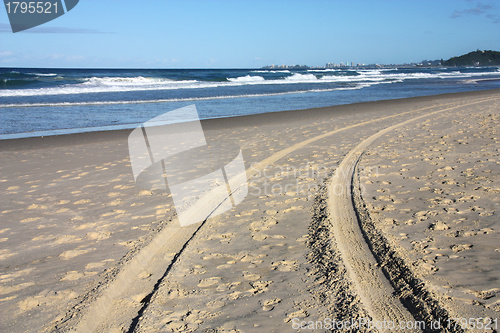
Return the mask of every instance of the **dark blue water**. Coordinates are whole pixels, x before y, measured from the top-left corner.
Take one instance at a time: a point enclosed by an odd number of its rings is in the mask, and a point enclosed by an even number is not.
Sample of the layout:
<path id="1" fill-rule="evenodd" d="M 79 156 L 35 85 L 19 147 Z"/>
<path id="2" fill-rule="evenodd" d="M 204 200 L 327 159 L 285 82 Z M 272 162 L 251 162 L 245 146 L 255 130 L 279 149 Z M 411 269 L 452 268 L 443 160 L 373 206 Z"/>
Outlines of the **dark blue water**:
<path id="1" fill-rule="evenodd" d="M 173 69 L 165 70 L 151 69 L 26 69 L 0 68 L 0 138 L 31 136 L 121 128 L 130 128 L 165 112 L 192 104 L 196 105 L 201 118 L 215 118 L 354 103 L 359 102 L 496 88 L 500 88 L 500 69 L 496 67 L 478 68 L 386 69 L 282 70 L 229 69 Z"/>

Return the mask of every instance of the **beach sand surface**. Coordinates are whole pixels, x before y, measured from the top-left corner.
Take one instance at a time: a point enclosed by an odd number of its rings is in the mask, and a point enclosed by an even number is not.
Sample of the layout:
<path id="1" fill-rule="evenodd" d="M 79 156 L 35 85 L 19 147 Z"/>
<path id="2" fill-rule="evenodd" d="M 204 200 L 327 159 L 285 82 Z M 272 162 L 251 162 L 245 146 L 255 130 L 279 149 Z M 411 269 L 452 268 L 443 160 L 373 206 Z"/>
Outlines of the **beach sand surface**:
<path id="1" fill-rule="evenodd" d="M 134 182 L 127 141 L 130 131 L 103 132 L 0 141 L 0 217 L 0 330 L 9 332 L 42 331 L 167 331 L 274 332 L 294 331 L 299 321 L 321 321 L 326 318 L 348 320 L 377 317 L 376 310 L 367 305 L 363 293 L 375 287 L 357 282 L 357 272 L 345 258 L 332 227 L 340 223 L 330 218 L 327 186 L 345 157 L 361 143 L 390 126 L 397 126 L 367 145 L 356 168 L 355 184 L 363 190 L 357 200 L 362 228 L 369 223 L 434 300 L 436 308 L 451 315 L 498 316 L 499 309 L 498 193 L 499 188 L 498 125 L 500 91 L 495 90 L 346 105 L 325 108 L 202 121 L 204 133 L 217 158 L 199 163 L 200 173 L 226 165 L 241 150 L 248 179 L 248 193 L 243 202 L 208 220 L 180 229 L 171 193 L 153 185 Z M 419 116 L 413 123 L 397 125 Z M 415 318 L 429 318 L 407 311 Z M 379 254 L 366 254 L 380 261 Z M 395 291 L 396 301 L 404 297 Z"/>
<path id="2" fill-rule="evenodd" d="M 498 316 L 500 301 L 500 243 L 498 214 L 500 206 L 499 198 L 500 188 L 499 128 L 500 106 L 498 101 L 490 105 L 477 105 L 463 108 L 399 128 L 370 147 L 363 158 L 359 170 L 370 170 L 359 174 L 364 200 L 376 229 L 380 230 L 391 246 L 426 284 L 427 288 L 438 295 L 454 317 L 465 318 L 466 314 L 473 318 Z"/>

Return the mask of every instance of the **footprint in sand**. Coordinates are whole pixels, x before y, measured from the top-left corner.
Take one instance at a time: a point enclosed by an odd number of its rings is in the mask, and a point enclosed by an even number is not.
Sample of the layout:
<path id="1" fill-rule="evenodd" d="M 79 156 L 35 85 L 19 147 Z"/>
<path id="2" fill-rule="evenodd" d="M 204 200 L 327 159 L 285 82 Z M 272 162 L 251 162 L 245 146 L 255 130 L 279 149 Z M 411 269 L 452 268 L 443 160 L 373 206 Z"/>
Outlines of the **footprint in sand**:
<path id="1" fill-rule="evenodd" d="M 16 255 L 18 253 L 13 253 L 9 250 L 7 249 L 4 249 L 0 250 L 0 260 L 3 260 L 9 257 Z"/>
<path id="2" fill-rule="evenodd" d="M 244 272 L 243 273 L 243 277 L 247 280 L 251 281 L 255 281 L 261 278 L 261 276 L 257 274 L 252 273 L 247 271 L 246 271 Z"/>
<path id="3" fill-rule="evenodd" d="M 28 283 L 23 283 L 15 285 L 9 286 L 0 286 L 0 295 L 6 295 L 11 293 L 18 292 L 18 291 L 34 285 L 34 282 L 26 282 Z"/>
<path id="4" fill-rule="evenodd" d="M 222 234 L 214 234 L 210 235 L 207 239 L 212 240 L 217 240 L 217 239 L 222 243 L 230 243 L 230 242 L 235 235 L 234 233 L 226 233 Z"/>
<path id="5" fill-rule="evenodd" d="M 30 210 L 35 209 L 42 209 L 44 210 L 48 208 L 48 207 L 44 205 L 33 204 L 29 206 L 26 208 Z"/>
<path id="6" fill-rule="evenodd" d="M 241 281 L 236 281 L 238 282 L 235 282 L 223 284 L 218 285 L 218 286 L 216 289 L 217 291 L 222 292 L 229 291 L 235 288 L 240 285 L 241 285 Z"/>
<path id="7" fill-rule="evenodd" d="M 123 203 L 123 200 L 119 199 L 116 199 L 108 203 L 109 206 L 115 206 L 119 205 Z"/>
<path id="8" fill-rule="evenodd" d="M 275 281 L 255 281 L 248 283 L 250 284 L 252 288 L 250 291 L 253 294 L 259 294 L 268 291 L 268 286 L 274 282 Z"/>
<path id="9" fill-rule="evenodd" d="M 273 310 L 275 306 L 281 302 L 281 299 L 279 298 L 276 298 L 267 300 L 261 302 L 261 304 L 263 311 L 269 311 Z"/>
<path id="10" fill-rule="evenodd" d="M 74 281 L 79 279 L 85 276 L 84 275 L 84 274 L 77 271 L 68 271 L 64 277 L 59 280 L 61 281 Z"/>
<path id="11" fill-rule="evenodd" d="M 259 259 L 263 258 L 267 256 L 266 254 L 260 254 L 256 255 L 249 253 L 241 252 L 233 258 L 242 262 L 252 262 Z M 228 263 L 234 263 L 234 261 L 228 261 Z"/>
<path id="12" fill-rule="evenodd" d="M 70 290 L 64 290 L 60 291 L 44 291 L 39 294 L 35 296 L 29 297 L 17 303 L 19 308 L 22 312 L 30 310 L 39 307 L 44 306 L 50 306 L 62 300 L 68 300 L 76 298 L 78 294 Z"/>
<path id="13" fill-rule="evenodd" d="M 138 195 L 139 196 L 149 196 L 153 195 L 153 192 L 151 191 L 145 190 L 143 190 L 139 192 Z"/>
<path id="14" fill-rule="evenodd" d="M 54 245 L 58 245 L 62 244 L 73 243 L 81 241 L 81 238 L 73 235 L 64 235 L 57 237 L 53 242 Z"/>
<path id="15" fill-rule="evenodd" d="M 208 271 L 201 265 L 195 265 L 194 267 L 189 270 L 188 274 L 197 275 L 204 274 Z"/>
<path id="16" fill-rule="evenodd" d="M 307 311 L 301 309 L 292 313 L 287 314 L 287 316 L 284 320 L 284 322 L 288 322 L 287 323 L 291 321 L 295 318 L 305 318 L 309 316 L 309 315 L 307 312 Z"/>
<path id="17" fill-rule="evenodd" d="M 268 238 L 269 236 L 269 235 L 261 233 L 262 232 L 257 232 L 259 233 L 256 233 L 252 235 L 252 239 L 260 242 Z"/>
<path id="18" fill-rule="evenodd" d="M 498 295 L 500 295 L 500 289 L 498 288 L 493 288 L 488 290 L 472 291 L 473 295 L 474 294 L 479 298 L 485 300 L 490 299 L 497 296 Z"/>
<path id="19" fill-rule="evenodd" d="M 106 239 L 110 238 L 111 234 L 111 232 L 107 231 L 100 231 L 96 232 L 90 232 L 86 234 L 86 238 L 90 240 L 97 240 L 97 241 Z"/>
<path id="20" fill-rule="evenodd" d="M 95 250 L 95 248 L 80 249 L 76 248 L 78 249 L 65 251 L 59 255 L 60 258 L 64 260 L 68 260 L 80 255 L 87 253 L 91 251 Z"/>
<path id="21" fill-rule="evenodd" d="M 91 228 L 95 228 L 97 225 L 97 223 L 93 222 L 91 223 L 81 224 L 77 226 L 74 227 L 74 229 L 79 230 L 87 229 Z M 82 216 L 81 219 L 77 217 L 76 217 L 71 220 L 80 220 L 84 218 Z"/>
<path id="22" fill-rule="evenodd" d="M 89 270 L 103 267 L 105 264 L 105 262 L 94 262 L 90 263 L 85 266 L 85 270 Z"/>
<path id="23" fill-rule="evenodd" d="M 271 264 L 273 268 L 283 272 L 297 271 L 298 270 L 298 266 L 297 261 L 293 260 L 284 260 L 282 261 L 272 262 L 272 264 Z"/>
<path id="24" fill-rule="evenodd" d="M 204 279 L 200 280 L 198 287 L 203 288 L 207 288 L 212 287 L 219 284 L 222 278 L 220 277 L 210 277 L 212 278 Z"/>
<path id="25" fill-rule="evenodd" d="M 455 245 L 451 245 L 450 247 L 454 253 L 456 253 L 471 249 L 474 246 L 471 244 L 453 244 Z"/>
<path id="26" fill-rule="evenodd" d="M 253 222 L 249 224 L 249 229 L 254 232 L 257 232 L 265 230 L 269 230 L 271 227 L 272 226 L 278 224 L 278 222 L 276 219 L 272 218 L 269 218 L 267 219 Z"/>
<path id="27" fill-rule="evenodd" d="M 302 206 L 293 206 L 283 210 L 282 213 L 284 213 L 284 214 L 292 211 L 296 211 L 298 210 L 300 211 L 304 209 L 304 207 Z"/>
<path id="28" fill-rule="evenodd" d="M 445 223 L 441 221 L 438 222 L 433 224 L 432 223 L 429 227 L 429 229 L 434 230 L 441 231 L 450 229 L 450 227 Z"/>
<path id="29" fill-rule="evenodd" d="M 206 302 L 206 307 L 212 309 L 219 309 L 225 306 L 227 304 L 223 301 L 219 300 L 214 300 L 207 303 Z"/>
<path id="30" fill-rule="evenodd" d="M 238 214 L 235 214 L 235 217 L 241 217 L 250 216 L 257 212 L 259 210 L 257 209 L 252 209 L 254 210 L 250 210 L 242 212 Z"/>
<path id="31" fill-rule="evenodd" d="M 33 217 L 29 218 L 26 218 L 20 221 L 20 223 L 27 223 L 36 221 L 42 219 L 39 217 Z"/>
<path id="32" fill-rule="evenodd" d="M 89 203 L 92 201 L 88 199 L 82 199 L 80 200 L 79 200 L 73 203 L 73 204 L 78 205 Z"/>
<path id="33" fill-rule="evenodd" d="M 155 212 L 156 216 L 164 216 L 171 210 L 168 207 L 162 206 L 157 206 Z"/>

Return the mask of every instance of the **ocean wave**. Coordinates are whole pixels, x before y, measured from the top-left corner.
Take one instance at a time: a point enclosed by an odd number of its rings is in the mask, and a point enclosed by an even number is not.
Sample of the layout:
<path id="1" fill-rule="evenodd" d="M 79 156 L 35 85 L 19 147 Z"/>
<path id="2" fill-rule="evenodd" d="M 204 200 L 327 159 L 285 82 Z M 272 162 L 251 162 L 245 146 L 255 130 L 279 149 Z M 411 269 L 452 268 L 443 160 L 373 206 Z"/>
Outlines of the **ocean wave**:
<path id="1" fill-rule="evenodd" d="M 342 70 L 340 69 L 333 69 L 327 68 L 329 69 L 309 69 L 306 71 L 311 72 L 338 72 Z"/>
<path id="2" fill-rule="evenodd" d="M 347 86 L 341 86 L 333 88 L 317 89 L 311 89 L 273 93 L 250 94 L 228 95 L 218 96 L 196 97 L 177 98 L 165 99 L 143 100 L 113 101 L 97 101 L 75 102 L 42 103 L 36 103 L 0 104 L 0 108 L 31 107 L 60 107 L 81 106 L 104 105 L 144 104 L 157 103 L 185 102 L 227 99 L 247 98 L 260 97 L 275 96 L 306 93 L 317 92 L 325 92 L 351 90 L 359 90 L 374 85 L 381 84 L 385 84 L 397 82 L 404 82 L 401 80 L 393 82 L 389 81 L 369 82 L 359 83 Z"/>
<path id="3" fill-rule="evenodd" d="M 88 86 L 118 86 L 151 85 L 155 85 L 168 84 L 175 81 L 169 79 L 159 78 L 151 78 L 138 76 L 136 77 L 92 77 L 87 79 L 81 84 Z M 194 81 L 186 81 L 182 81 L 188 83 Z"/>
<path id="4" fill-rule="evenodd" d="M 168 79 L 136 77 L 91 77 L 80 83 L 74 84 L 68 84 L 56 87 L 24 89 L 12 89 L 0 90 L 0 97 L 20 97 L 50 95 L 64 95 L 79 94 L 135 91 L 191 89 L 200 88 L 217 87 L 223 84 L 223 82 L 203 82 L 195 80 L 188 80 L 176 81 Z"/>
<path id="5" fill-rule="evenodd" d="M 27 75 L 37 76 L 46 77 L 54 77 L 58 75 L 59 74 L 53 73 L 24 73 Z"/>
<path id="6" fill-rule="evenodd" d="M 372 84 L 360 84 L 347 87 L 342 87 L 319 89 L 312 89 L 304 90 L 273 93 L 249 94 L 231 95 L 200 97 L 174 98 L 170 99 L 139 100 L 123 101 L 97 101 L 75 102 L 42 103 L 36 103 L 0 104 L 0 108 L 31 107 L 58 107 L 81 106 L 104 105 L 142 104 L 157 103 L 182 102 L 225 99 L 248 98 L 257 97 L 278 96 L 282 95 L 299 94 L 313 92 L 326 92 L 340 90 L 357 90 L 372 85 Z"/>
<path id="7" fill-rule="evenodd" d="M 84 82 L 69 84 L 53 87 L 22 89 L 0 89 L 0 97 L 13 97 L 80 94 L 95 93 L 141 91 L 153 91 L 210 88 L 251 85 L 269 85 L 322 83 L 353 84 L 383 82 L 401 82 L 406 80 L 425 79 L 447 79 L 451 78 L 462 79 L 485 76 L 500 76 L 500 69 L 494 72 L 464 73 L 458 71 L 450 72 L 427 72 L 405 73 L 396 73 L 392 70 L 380 69 L 363 70 L 350 71 L 348 75 L 338 75 L 339 72 L 311 74 L 294 73 L 290 75 L 285 75 L 280 78 L 266 79 L 261 76 L 246 75 L 234 78 L 228 78 L 224 81 L 173 80 L 165 78 L 153 78 L 140 76 L 134 77 L 96 77 L 86 78 Z"/>
<path id="8" fill-rule="evenodd" d="M 288 81 L 306 82 L 311 81 L 316 81 L 319 79 L 313 74 L 307 74 L 295 73 L 291 76 L 285 77 L 285 80 Z"/>
<path id="9" fill-rule="evenodd" d="M 246 75 L 246 76 L 234 78 L 227 78 L 228 81 L 236 83 L 252 83 L 265 81 L 265 79 L 263 77 L 259 76 L 254 76 Z"/>
<path id="10" fill-rule="evenodd" d="M 290 71 L 288 70 L 253 70 L 250 72 L 257 73 L 290 73 Z"/>

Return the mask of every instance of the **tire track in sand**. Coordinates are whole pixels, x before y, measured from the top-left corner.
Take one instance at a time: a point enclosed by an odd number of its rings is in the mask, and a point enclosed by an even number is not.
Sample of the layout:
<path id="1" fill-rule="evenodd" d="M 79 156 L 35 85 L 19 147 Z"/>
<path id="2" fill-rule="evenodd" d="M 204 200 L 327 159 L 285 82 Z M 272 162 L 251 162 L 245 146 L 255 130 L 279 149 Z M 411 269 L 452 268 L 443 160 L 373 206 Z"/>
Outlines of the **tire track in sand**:
<path id="1" fill-rule="evenodd" d="M 133 331 L 138 318 L 148 305 L 152 296 L 156 291 L 162 280 L 166 278 L 171 268 L 189 242 L 210 216 L 211 212 L 202 223 L 181 228 L 177 223 L 170 224 L 163 228 L 153 240 L 142 248 L 135 256 L 124 265 L 112 280 L 102 281 L 100 285 L 105 285 L 105 288 L 95 288 L 82 297 L 82 301 L 67 312 L 62 319 L 49 325 L 48 331 L 107 332 L 128 330 Z M 246 174 L 241 174 L 230 180 L 234 184 L 237 180 L 243 187 L 245 180 L 257 175 L 268 166 L 291 153 L 308 145 L 343 131 L 386 120 L 439 107 L 456 104 L 456 102 L 422 108 L 358 123 L 331 131 L 303 141 L 278 152 L 247 169 Z M 198 203 L 201 204 L 213 203 L 221 197 L 220 193 L 211 192 Z M 469 103 L 458 102 L 461 106 Z M 198 206 L 192 206 L 194 212 Z M 104 289 L 99 292 L 94 291 Z"/>
<path id="2" fill-rule="evenodd" d="M 333 223 L 333 231 L 336 242 L 350 279 L 354 282 L 355 289 L 359 296 L 362 303 L 374 322 L 387 322 L 396 323 L 415 322 L 413 315 L 403 306 L 390 282 L 385 276 L 381 268 L 377 262 L 363 234 L 353 202 L 352 185 L 355 169 L 363 153 L 369 145 L 384 135 L 397 128 L 426 117 L 455 109 L 480 103 L 490 99 L 478 100 L 461 105 L 453 106 L 415 117 L 395 125 L 388 127 L 365 139 L 349 152 L 339 165 L 327 186 L 328 195 L 327 199 L 329 214 Z"/>

